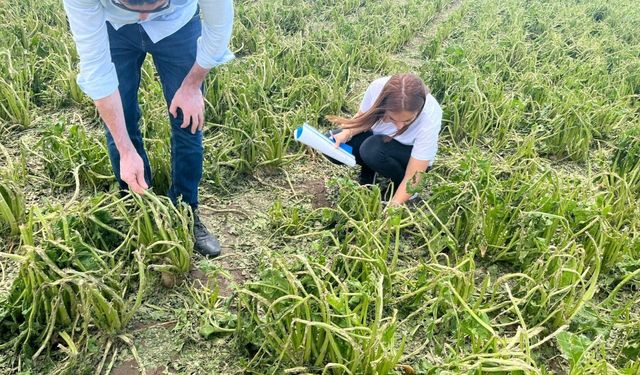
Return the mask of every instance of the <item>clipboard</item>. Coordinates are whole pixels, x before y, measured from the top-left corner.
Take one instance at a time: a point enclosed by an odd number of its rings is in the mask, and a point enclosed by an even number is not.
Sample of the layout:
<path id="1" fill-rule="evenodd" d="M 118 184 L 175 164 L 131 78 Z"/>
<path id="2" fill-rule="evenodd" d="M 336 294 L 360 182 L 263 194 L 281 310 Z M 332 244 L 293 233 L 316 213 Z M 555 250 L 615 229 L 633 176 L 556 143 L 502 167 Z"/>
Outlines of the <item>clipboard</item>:
<path id="1" fill-rule="evenodd" d="M 331 138 L 321 133 L 307 123 L 305 123 L 294 130 L 294 136 L 295 140 L 304 144 L 324 154 L 329 157 L 338 161 L 348 166 L 353 167 L 356 165 L 355 157 L 352 152 L 352 147 L 346 144 L 341 144 L 339 148 L 335 148 L 335 141 Z"/>

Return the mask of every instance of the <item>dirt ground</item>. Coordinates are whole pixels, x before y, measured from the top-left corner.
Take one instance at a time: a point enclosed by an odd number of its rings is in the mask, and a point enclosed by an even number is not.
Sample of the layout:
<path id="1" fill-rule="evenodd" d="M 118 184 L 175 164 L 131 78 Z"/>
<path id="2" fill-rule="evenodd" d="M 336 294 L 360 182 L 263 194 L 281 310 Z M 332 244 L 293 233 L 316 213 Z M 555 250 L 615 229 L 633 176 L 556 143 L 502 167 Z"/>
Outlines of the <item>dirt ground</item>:
<path id="1" fill-rule="evenodd" d="M 232 296 L 236 287 L 256 277 L 261 264 L 274 252 L 299 252 L 308 244 L 304 240 L 296 241 L 294 250 L 280 238 L 275 238 L 269 225 L 268 209 L 278 200 L 288 204 L 298 204 L 312 209 L 331 205 L 331 194 L 326 185 L 331 178 L 339 176 L 355 177 L 355 170 L 333 165 L 316 154 L 309 153 L 303 160 L 276 170 L 259 170 L 252 176 L 244 177 L 230 192 L 223 192 L 204 180 L 201 186 L 200 216 L 211 232 L 217 235 L 223 246 L 222 256 L 210 260 L 195 253 L 190 273 L 169 290 L 160 285 L 159 275 L 154 279 L 143 304 L 122 335 L 97 342 L 89 361 L 74 372 L 122 375 L 147 374 L 241 374 L 248 357 L 242 356 L 244 348 L 238 347 L 230 335 L 220 335 L 205 339 L 198 333 L 203 312 L 194 299 L 194 293 L 200 292 L 205 294 L 217 289 L 220 302 Z M 409 69 L 417 67 L 417 49 L 462 2 L 458 0 L 446 8 L 394 58 Z M 42 182 L 31 182 L 25 192 L 28 203 L 40 202 L 45 195 L 48 202 L 63 202 L 71 196 L 51 194 Z M 44 115 L 36 121 L 32 129 L 20 133 L 6 145 L 14 152 L 22 145 L 30 149 L 38 139 L 38 122 L 56 121 Z M 18 272 L 19 263 L 3 260 L 0 281 L 0 298 L 7 293 Z M 0 374 L 14 374 L 16 364 L 9 353 L 0 354 Z M 38 368 L 41 373 L 56 373 L 61 363 L 44 361 Z M 29 173 L 37 175 L 41 170 L 41 166 L 29 159 L 28 164 Z M 86 113 L 58 113 L 54 116 L 72 116 L 76 118 L 90 118 Z M 366 87 L 370 75 L 354 86 L 355 92 Z M 16 244 L 0 243 L 1 251 L 11 252 Z M 96 136 L 101 136 L 101 130 L 97 124 L 89 124 L 96 132 Z"/>

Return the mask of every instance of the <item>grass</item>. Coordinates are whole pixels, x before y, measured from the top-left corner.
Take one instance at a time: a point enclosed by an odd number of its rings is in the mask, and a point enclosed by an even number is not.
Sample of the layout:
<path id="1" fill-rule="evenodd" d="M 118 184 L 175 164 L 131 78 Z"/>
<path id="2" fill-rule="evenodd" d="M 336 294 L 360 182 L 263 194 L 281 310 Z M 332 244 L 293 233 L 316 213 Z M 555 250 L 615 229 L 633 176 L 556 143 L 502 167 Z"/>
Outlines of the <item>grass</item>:
<path id="1" fill-rule="evenodd" d="M 326 266 L 316 263 L 310 263 L 305 257 L 297 256 L 295 264 L 286 264 L 284 259 L 275 259 L 272 268 L 265 271 L 256 282 L 247 283 L 239 292 L 239 336 L 255 354 L 249 364 L 249 369 L 258 364 L 255 369 L 265 370 L 265 363 L 275 360 L 273 372 L 277 372 L 280 367 L 327 373 L 348 373 L 387 374 L 394 368 L 401 355 L 403 344 L 396 344 L 394 336 L 396 324 L 395 314 L 383 317 L 384 304 L 384 277 L 380 273 L 361 284 L 348 279 L 342 279 Z"/>
<path id="2" fill-rule="evenodd" d="M 33 153 L 34 157 L 41 158 L 45 173 L 52 188 L 66 188 L 76 186 L 77 184 L 90 186 L 94 190 L 99 189 L 111 183 L 114 179 L 105 144 L 99 141 L 85 129 L 82 124 L 67 124 L 63 122 L 57 122 L 45 128 L 38 144 L 39 150 Z"/>
<path id="3" fill-rule="evenodd" d="M 0 323 L 3 338 L 0 373 L 109 373 L 129 363 L 148 372 L 207 373 L 524 373 L 635 373 L 640 371 L 640 303 L 638 299 L 640 246 L 638 143 L 638 34 L 633 32 L 640 14 L 634 3 L 507 1 L 482 0 L 380 2 L 376 1 L 238 1 L 232 46 L 239 58 L 208 77 L 201 218 L 222 237 L 226 256 L 210 261 L 192 253 L 191 210 L 155 195 L 121 197 L 117 192 L 96 116 L 74 82 L 76 58 L 60 3 L 28 1 L 0 11 L 4 21 L 0 90 L 0 140 L 3 146 L 0 173 L 0 216 L 1 246 Z M 326 128 L 325 114 L 354 114 L 361 94 L 370 79 L 408 69 L 403 56 L 423 56 L 411 62 L 443 106 L 445 116 L 437 164 L 423 179 L 422 202 L 411 208 L 387 209 L 381 203 L 381 189 L 355 185 L 352 171 L 331 166 L 292 141 L 291 130 L 304 121 Z M 142 129 L 152 166 L 155 193 L 165 193 L 171 183 L 169 129 L 162 91 L 149 60 L 144 66 L 141 88 Z M 437 25 L 429 23 L 450 6 L 450 15 Z"/>
<path id="4" fill-rule="evenodd" d="M 4 167 L 0 169 L 0 233 L 8 237 L 19 235 L 19 227 L 22 223 L 24 219 L 26 207 L 26 203 L 22 188 L 24 184 L 26 176 L 26 162 L 24 158 L 18 158 L 18 160 L 14 160 L 5 147 L 0 148 L 3 155 Z"/>
<path id="5" fill-rule="evenodd" d="M 86 345 L 89 332 L 95 329 L 111 335 L 121 331 L 141 304 L 148 270 L 152 270 L 181 274 L 189 269 L 192 245 L 188 220 L 189 215 L 167 203 L 167 199 L 160 200 L 150 194 L 144 198 L 117 198 L 113 195 L 100 195 L 76 205 L 54 206 L 42 211 L 37 209 L 30 211 L 27 221 L 21 228 L 21 254 L 1 253 L 3 257 L 12 258 L 22 262 L 19 275 L 3 307 L 1 323 L 3 327 L 4 349 L 11 347 L 34 359 L 51 345 L 51 338 L 54 333 L 64 339 L 68 350 Z"/>
<path id="6" fill-rule="evenodd" d="M 19 234 L 19 226 L 23 218 L 25 210 L 25 203 L 24 198 L 18 187 L 13 184 L 3 182 L 0 186 L 0 233 L 13 236 Z"/>

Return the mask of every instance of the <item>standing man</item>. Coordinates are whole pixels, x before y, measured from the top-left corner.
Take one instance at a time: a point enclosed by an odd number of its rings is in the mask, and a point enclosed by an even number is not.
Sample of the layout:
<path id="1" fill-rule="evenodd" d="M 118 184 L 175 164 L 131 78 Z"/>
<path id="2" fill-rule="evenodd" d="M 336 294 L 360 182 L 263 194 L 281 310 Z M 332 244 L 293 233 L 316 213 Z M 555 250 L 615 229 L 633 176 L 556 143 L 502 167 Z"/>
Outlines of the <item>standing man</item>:
<path id="1" fill-rule="evenodd" d="M 228 47 L 232 31 L 233 13 L 232 0 L 64 0 L 64 6 L 79 56 L 80 70 L 77 81 L 81 89 L 92 98 L 106 126 L 106 137 L 112 168 L 122 189 L 128 188 L 141 195 L 151 184 L 151 170 L 139 127 L 140 111 L 137 94 L 141 76 L 141 68 L 147 53 L 151 54 L 162 85 L 171 124 L 171 154 L 172 184 L 168 194 L 174 202 L 180 198 L 194 209 L 195 250 L 206 256 L 218 256 L 222 250 L 218 240 L 210 234 L 197 215 L 198 186 L 202 176 L 203 158 L 202 131 L 204 120 L 203 82 L 209 70 L 234 58 Z"/>

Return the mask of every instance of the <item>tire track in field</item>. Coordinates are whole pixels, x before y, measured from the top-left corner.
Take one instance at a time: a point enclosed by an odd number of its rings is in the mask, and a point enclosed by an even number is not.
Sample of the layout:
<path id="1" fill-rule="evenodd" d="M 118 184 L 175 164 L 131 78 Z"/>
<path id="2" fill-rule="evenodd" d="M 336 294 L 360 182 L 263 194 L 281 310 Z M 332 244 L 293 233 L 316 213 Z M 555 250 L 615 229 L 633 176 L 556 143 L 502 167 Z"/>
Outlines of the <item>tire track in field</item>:
<path id="1" fill-rule="evenodd" d="M 455 0 L 448 4 L 429 22 L 425 25 L 423 31 L 416 34 L 398 53 L 393 56 L 393 59 L 406 65 L 410 70 L 414 71 L 424 63 L 424 59 L 421 53 L 421 47 L 423 46 L 434 37 L 441 24 L 447 21 L 452 14 L 460 8 L 465 0 Z"/>

